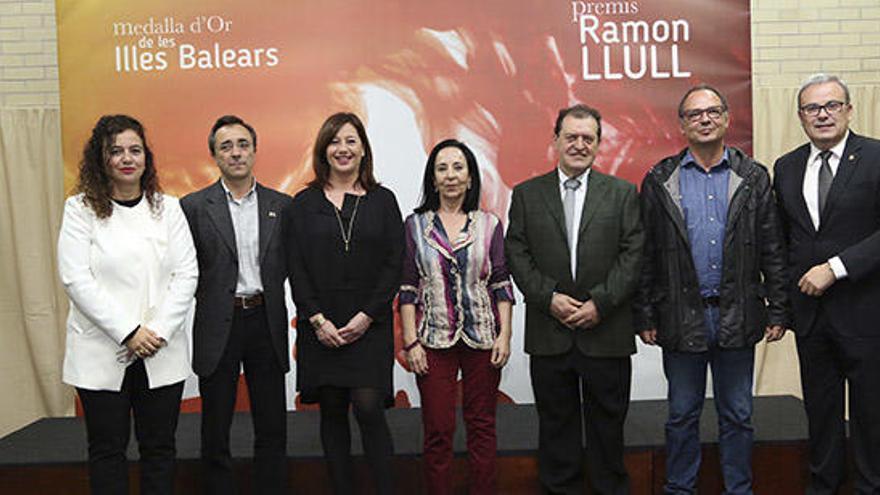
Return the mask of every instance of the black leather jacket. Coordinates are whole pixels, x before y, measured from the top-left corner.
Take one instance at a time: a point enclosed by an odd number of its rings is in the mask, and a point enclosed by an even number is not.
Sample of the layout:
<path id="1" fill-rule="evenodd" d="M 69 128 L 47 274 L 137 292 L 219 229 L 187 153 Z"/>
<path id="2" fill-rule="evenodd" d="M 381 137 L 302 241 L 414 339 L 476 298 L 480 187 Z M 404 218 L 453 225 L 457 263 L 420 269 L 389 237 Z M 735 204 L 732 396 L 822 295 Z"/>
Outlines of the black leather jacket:
<path id="1" fill-rule="evenodd" d="M 767 170 L 740 150 L 730 147 L 728 153 L 730 162 L 729 205 L 724 238 L 722 276 L 719 305 L 720 315 L 718 345 L 723 348 L 740 348 L 753 345 L 761 340 L 768 323 L 789 326 L 789 314 L 785 280 L 785 253 L 782 232 Z M 634 311 L 635 331 L 656 329 L 658 342 L 664 349 L 685 352 L 702 352 L 708 349 L 704 308 L 680 202 L 679 183 L 680 162 L 686 154 L 684 150 L 677 155 L 664 158 L 648 172 L 642 184 L 640 199 L 642 216 L 646 237 L 643 266 Z"/>

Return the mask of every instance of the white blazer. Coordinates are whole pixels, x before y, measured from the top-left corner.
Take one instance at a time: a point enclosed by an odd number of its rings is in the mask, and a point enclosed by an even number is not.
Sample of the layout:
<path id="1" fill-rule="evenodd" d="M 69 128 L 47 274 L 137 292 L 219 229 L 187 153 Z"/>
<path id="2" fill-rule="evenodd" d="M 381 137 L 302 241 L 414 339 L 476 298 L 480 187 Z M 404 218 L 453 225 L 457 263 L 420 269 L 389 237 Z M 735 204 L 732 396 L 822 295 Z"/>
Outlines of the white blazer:
<path id="1" fill-rule="evenodd" d="M 63 382 L 85 389 L 120 391 L 128 362 L 118 360 L 118 353 L 125 350 L 122 340 L 140 325 L 148 327 L 166 340 L 168 345 L 144 361 L 150 389 L 183 381 L 190 374 L 188 341 L 184 327 L 186 317 L 192 306 L 198 278 L 197 258 L 188 224 L 176 198 L 164 194 L 160 213 L 154 216 L 145 197 L 137 206 L 129 208 L 113 204 L 112 216 L 99 220 L 91 208 L 83 203 L 83 194 L 67 198 L 58 243 L 58 261 L 60 277 L 70 301 L 63 375 Z"/>

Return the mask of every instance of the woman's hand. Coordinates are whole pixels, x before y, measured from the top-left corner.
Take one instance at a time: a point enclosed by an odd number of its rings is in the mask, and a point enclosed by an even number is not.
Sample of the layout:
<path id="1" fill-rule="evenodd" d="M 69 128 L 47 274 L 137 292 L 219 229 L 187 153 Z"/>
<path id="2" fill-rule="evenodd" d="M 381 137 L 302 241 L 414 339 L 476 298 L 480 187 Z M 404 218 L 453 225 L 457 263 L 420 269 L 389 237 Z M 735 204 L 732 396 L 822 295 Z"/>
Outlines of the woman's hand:
<path id="1" fill-rule="evenodd" d="M 351 343 L 362 337 L 369 327 L 372 322 L 372 318 L 362 312 L 358 312 L 346 325 L 339 330 L 339 336 L 343 339 L 346 344 Z"/>
<path id="2" fill-rule="evenodd" d="M 428 373 L 428 364 L 425 350 L 424 349 L 421 344 L 417 344 L 409 350 L 404 352 L 407 363 L 411 371 L 417 375 L 421 376 Z"/>
<path id="3" fill-rule="evenodd" d="M 510 355 L 510 343 L 509 338 L 504 338 L 503 336 L 499 336 L 495 341 L 492 350 L 490 361 L 493 366 L 500 369 L 506 365 Z"/>
<path id="4" fill-rule="evenodd" d="M 132 337 L 128 339 L 125 345 L 129 352 L 141 358 L 146 358 L 154 355 L 167 344 L 164 339 L 160 337 L 153 331 L 142 325 L 137 329 Z"/>
<path id="5" fill-rule="evenodd" d="M 337 348 L 346 344 L 347 343 L 344 338 L 340 335 L 340 331 L 336 327 L 333 322 L 328 319 L 323 322 L 321 326 L 315 329 L 316 336 L 320 343 L 327 347 Z"/>

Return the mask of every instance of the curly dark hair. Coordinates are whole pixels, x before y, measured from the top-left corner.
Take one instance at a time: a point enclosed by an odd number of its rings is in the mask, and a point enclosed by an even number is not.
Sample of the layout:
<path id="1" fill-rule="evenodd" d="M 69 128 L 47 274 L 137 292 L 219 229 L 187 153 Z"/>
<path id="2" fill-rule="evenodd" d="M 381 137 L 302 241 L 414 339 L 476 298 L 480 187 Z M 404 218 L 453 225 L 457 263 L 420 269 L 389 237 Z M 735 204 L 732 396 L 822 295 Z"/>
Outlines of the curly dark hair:
<path id="1" fill-rule="evenodd" d="M 110 217 L 113 209 L 111 197 L 112 185 L 107 166 L 109 151 L 117 135 L 127 130 L 132 130 L 140 137 L 143 143 L 145 156 L 145 168 L 140 180 L 141 190 L 149 204 L 151 211 L 155 214 L 160 211 L 162 197 L 153 154 L 146 140 L 143 126 L 139 121 L 127 115 L 105 115 L 100 118 L 93 129 L 91 136 L 84 147 L 82 158 L 80 162 L 79 174 L 75 192 L 84 194 L 83 202 L 94 211 L 97 217 L 102 219 Z"/>

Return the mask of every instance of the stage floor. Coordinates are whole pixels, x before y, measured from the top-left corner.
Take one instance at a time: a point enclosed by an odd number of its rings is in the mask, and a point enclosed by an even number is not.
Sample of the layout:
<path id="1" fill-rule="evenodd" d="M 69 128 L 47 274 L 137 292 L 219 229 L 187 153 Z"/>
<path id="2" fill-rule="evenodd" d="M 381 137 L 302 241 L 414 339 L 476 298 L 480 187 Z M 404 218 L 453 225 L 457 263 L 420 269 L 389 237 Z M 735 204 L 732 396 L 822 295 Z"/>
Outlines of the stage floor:
<path id="1" fill-rule="evenodd" d="M 82 418 L 43 418 L 0 439 L 0 467 L 19 465 L 86 462 L 87 458 L 85 428 Z M 801 400 L 790 396 L 755 397 L 753 422 L 756 442 L 780 442 L 801 441 L 807 438 L 806 420 Z M 497 417 L 498 455 L 520 455 L 533 453 L 537 447 L 537 416 L 533 405 L 499 405 Z M 662 447 L 664 443 L 664 424 L 667 412 L 666 401 L 638 401 L 631 404 L 625 431 L 625 443 L 628 448 L 638 449 Z M 293 458 L 320 458 L 322 454 L 320 443 L 317 410 L 288 413 L 288 455 Z M 423 440 L 420 409 L 389 409 L 386 414 L 393 437 L 396 455 L 411 456 L 421 454 Z M 178 457 L 182 460 L 198 459 L 200 414 L 181 414 L 177 434 Z M 252 427 L 249 413 L 236 413 L 231 434 L 231 451 L 234 458 L 250 458 L 252 454 Z M 715 443 L 717 439 L 717 419 L 713 401 L 708 399 L 701 420 L 701 437 L 704 443 Z M 455 440 L 455 451 L 465 452 L 464 430 L 459 411 Z M 360 440 L 357 428 L 352 426 L 354 452 L 360 453 Z M 136 446 L 133 438 L 129 453 L 136 457 Z"/>
<path id="2" fill-rule="evenodd" d="M 0 439 L 0 493 L 44 493 L 53 478 L 65 488 L 51 493 L 87 493 L 86 459 L 87 454 L 84 424 L 81 418 L 44 418 Z M 807 428 L 802 402 L 794 396 L 757 397 L 754 404 L 756 493 L 775 489 L 777 494 L 801 492 L 805 475 Z M 497 420 L 500 493 L 538 493 L 536 477 L 537 416 L 533 405 L 499 405 Z M 627 465 L 633 480 L 633 493 L 658 493 L 662 486 L 664 455 L 664 424 L 667 412 L 666 401 L 638 401 L 631 404 L 626 426 Z M 327 482 L 322 462 L 317 411 L 301 411 L 288 414 L 288 453 L 290 460 L 292 486 L 312 486 L 306 493 L 323 493 Z M 398 484 L 403 491 L 420 493 L 422 488 L 419 456 L 423 437 L 419 409 L 390 409 L 387 416 L 394 439 L 397 468 L 401 475 Z M 199 414 L 182 414 L 177 433 L 179 493 L 190 493 L 198 486 Z M 712 492 L 720 485 L 717 464 L 717 421 L 713 401 L 707 399 L 701 421 L 701 437 L 704 444 L 704 465 L 701 471 L 701 491 Z M 233 420 L 231 450 L 242 478 L 248 478 L 252 453 L 252 429 L 249 413 L 238 413 Z M 457 484 L 466 484 L 464 429 L 459 415 L 455 441 Z M 353 426 L 353 450 L 357 456 L 361 451 L 358 430 Z M 128 456 L 136 460 L 136 446 L 133 439 Z M 762 491 L 757 489 L 759 480 L 764 483 Z"/>

